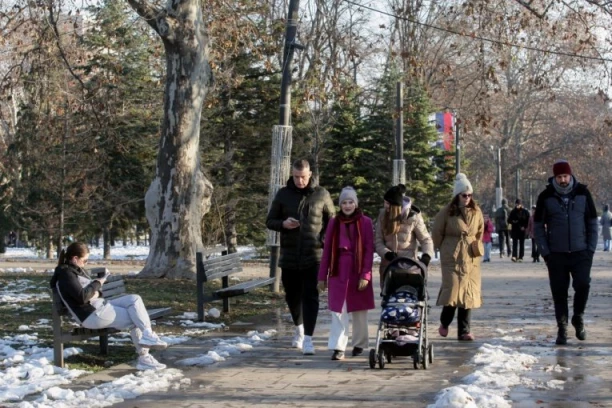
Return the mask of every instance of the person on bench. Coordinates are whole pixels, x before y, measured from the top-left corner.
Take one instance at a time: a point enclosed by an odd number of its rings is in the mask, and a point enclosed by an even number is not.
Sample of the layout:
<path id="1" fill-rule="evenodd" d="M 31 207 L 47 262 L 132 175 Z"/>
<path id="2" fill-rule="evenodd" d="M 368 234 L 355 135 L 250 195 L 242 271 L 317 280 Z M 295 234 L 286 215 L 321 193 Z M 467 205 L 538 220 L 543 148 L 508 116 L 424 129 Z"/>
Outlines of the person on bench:
<path id="1" fill-rule="evenodd" d="M 61 251 L 58 263 L 50 283 L 51 288 L 56 288 L 59 295 L 71 314 L 82 327 L 90 329 L 113 328 L 121 330 L 129 328 L 132 340 L 139 356 L 136 368 L 140 370 L 161 370 L 167 366 L 160 363 L 149 353 L 149 349 L 164 349 L 168 345 L 152 330 L 150 319 L 140 295 L 131 294 L 108 300 L 103 298 L 102 287 L 108 276 L 99 277 L 92 279 L 84 268 L 89 258 L 89 250 L 86 244 L 78 242 L 74 242 Z"/>

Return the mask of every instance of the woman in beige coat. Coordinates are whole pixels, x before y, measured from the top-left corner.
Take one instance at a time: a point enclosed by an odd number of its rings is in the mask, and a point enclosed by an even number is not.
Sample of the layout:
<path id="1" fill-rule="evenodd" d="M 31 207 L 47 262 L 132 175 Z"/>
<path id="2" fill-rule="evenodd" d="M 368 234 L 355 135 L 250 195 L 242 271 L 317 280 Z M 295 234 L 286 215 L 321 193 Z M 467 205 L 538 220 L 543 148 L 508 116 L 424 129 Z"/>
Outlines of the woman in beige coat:
<path id="1" fill-rule="evenodd" d="M 480 269 L 481 257 L 474 253 L 472 249 L 472 242 L 481 240 L 484 229 L 483 213 L 472 197 L 473 189 L 465 174 L 459 172 L 454 183 L 453 200 L 436 215 L 432 230 L 432 236 L 435 247 L 439 248 L 441 261 L 442 281 L 437 301 L 437 306 L 443 306 L 440 321 L 439 334 L 443 337 L 448 336 L 448 328 L 454 318 L 457 308 L 458 340 L 469 341 L 475 340 L 470 330 L 471 310 L 480 307 L 482 303 L 481 292 L 481 273 Z"/>
<path id="2" fill-rule="evenodd" d="M 375 248 L 377 253 L 381 258 L 379 271 L 381 288 L 383 284 L 383 273 L 391 261 L 397 257 L 405 257 L 416 260 L 419 246 L 423 255 L 418 259 L 427 266 L 433 255 L 434 251 L 433 242 L 424 222 L 423 218 L 419 209 L 413 205 L 409 197 L 405 196 L 406 188 L 403 184 L 391 187 L 384 195 L 384 208 L 380 210 L 375 229 Z"/>

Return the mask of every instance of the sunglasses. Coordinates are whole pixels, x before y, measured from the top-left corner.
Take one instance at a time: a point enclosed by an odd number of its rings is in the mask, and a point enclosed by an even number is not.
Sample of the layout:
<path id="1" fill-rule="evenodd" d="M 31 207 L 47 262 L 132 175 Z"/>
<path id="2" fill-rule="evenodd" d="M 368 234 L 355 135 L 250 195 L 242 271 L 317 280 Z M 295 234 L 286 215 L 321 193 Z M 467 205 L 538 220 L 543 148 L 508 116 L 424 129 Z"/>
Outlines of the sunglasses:
<path id="1" fill-rule="evenodd" d="M 472 194 L 461 194 L 461 197 L 466 198 L 471 198 L 472 196 Z"/>

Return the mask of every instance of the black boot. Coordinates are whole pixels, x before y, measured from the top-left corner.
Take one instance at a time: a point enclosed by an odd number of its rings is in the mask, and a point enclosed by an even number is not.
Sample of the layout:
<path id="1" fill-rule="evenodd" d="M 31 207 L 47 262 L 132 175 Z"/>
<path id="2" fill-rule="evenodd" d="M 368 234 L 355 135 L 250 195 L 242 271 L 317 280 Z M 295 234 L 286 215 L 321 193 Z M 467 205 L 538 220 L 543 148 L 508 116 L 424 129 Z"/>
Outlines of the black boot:
<path id="1" fill-rule="evenodd" d="M 575 329 L 576 338 L 579 340 L 584 341 L 586 338 L 586 331 L 584 327 L 584 324 L 582 316 L 573 315 L 571 322 Z"/>
<path id="2" fill-rule="evenodd" d="M 555 344 L 558 345 L 566 345 L 567 343 L 567 327 L 565 326 L 561 326 L 558 328 L 558 332 Z"/>

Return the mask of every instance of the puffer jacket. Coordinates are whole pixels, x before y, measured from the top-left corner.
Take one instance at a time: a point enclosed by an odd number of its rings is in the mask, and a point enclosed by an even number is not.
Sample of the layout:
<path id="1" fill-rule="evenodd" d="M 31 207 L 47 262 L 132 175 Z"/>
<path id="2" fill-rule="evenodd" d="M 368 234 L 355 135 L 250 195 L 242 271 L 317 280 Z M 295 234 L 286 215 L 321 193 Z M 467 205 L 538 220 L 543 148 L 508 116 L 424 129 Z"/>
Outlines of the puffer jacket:
<path id="1" fill-rule="evenodd" d="M 427 229 L 419 208 L 413 205 L 410 210 L 407 216 L 400 221 L 400 229 L 397 234 L 383 235 L 382 229 L 382 225 L 385 213 L 385 208 L 381 209 L 377 219 L 375 231 L 375 249 L 377 254 L 381 257 L 380 270 L 381 277 L 390 262 L 385 259 L 385 254 L 391 251 L 396 253 L 400 257 L 405 257 L 416 260 L 419 243 L 422 252 L 429 255 L 432 260 L 434 256 L 434 248 L 432 239 Z"/>
<path id="2" fill-rule="evenodd" d="M 567 206 L 563 201 L 562 196 L 557 193 L 552 183 L 552 176 L 546 188 L 538 197 L 534 219 L 534 228 L 537 245 L 542 256 L 547 256 L 551 253 L 569 253 L 587 250 L 595 253 L 598 235 L 597 212 L 591 195 L 586 185 L 580 183 L 574 178 L 574 187 L 569 194 L 569 200 Z"/>
<path id="3" fill-rule="evenodd" d="M 73 316 L 81 323 L 94 312 L 97 308 L 89 302 L 97 291 L 102 297 L 102 286 L 100 281 L 91 279 L 87 272 L 83 269 L 77 266 L 70 264 L 63 264 L 56 267 L 49 286 L 53 289 L 57 289 L 62 300 Z"/>
<path id="4" fill-rule="evenodd" d="M 319 265 L 321 259 L 325 230 L 329 221 L 335 214 L 335 208 L 330 195 L 323 187 L 313 186 L 312 179 L 306 188 L 298 189 L 291 177 L 285 186 L 278 191 L 274 198 L 267 216 L 266 225 L 268 229 L 280 232 L 280 254 L 279 267 L 290 269 L 304 269 Z M 300 221 L 300 227 L 291 230 L 283 228 L 282 224 L 288 217 L 292 217 Z"/>

